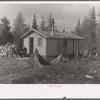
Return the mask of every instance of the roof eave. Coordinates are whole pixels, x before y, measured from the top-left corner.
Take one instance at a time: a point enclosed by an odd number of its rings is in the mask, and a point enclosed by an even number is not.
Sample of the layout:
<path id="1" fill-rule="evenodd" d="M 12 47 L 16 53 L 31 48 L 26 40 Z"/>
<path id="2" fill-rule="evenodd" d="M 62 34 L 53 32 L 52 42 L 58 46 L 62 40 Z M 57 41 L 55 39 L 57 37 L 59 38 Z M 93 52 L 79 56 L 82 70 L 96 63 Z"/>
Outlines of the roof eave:
<path id="1" fill-rule="evenodd" d="M 20 39 L 27 37 L 28 34 L 33 31 L 37 33 L 43 37 L 46 38 L 48 37 L 42 34 L 39 34 L 41 33 L 33 29 L 32 29 L 26 33 L 20 37 L 22 38 Z"/>

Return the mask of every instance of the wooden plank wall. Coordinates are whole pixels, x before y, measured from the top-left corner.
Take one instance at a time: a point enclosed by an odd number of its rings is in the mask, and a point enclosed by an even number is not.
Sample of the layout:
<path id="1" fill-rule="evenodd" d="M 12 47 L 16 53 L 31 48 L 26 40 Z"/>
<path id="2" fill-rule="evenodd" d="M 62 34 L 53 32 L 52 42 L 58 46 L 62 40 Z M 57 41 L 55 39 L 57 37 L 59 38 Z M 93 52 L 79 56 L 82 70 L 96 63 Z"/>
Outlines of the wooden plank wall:
<path id="1" fill-rule="evenodd" d="M 79 40 L 74 40 L 74 54 L 77 54 L 79 45 L 78 44 Z"/>
<path id="2" fill-rule="evenodd" d="M 47 49 L 46 55 L 49 56 L 57 56 L 58 55 L 57 50 L 58 49 L 57 44 L 57 39 L 47 39 L 47 43 L 46 47 L 47 45 L 46 51 Z"/>
<path id="3" fill-rule="evenodd" d="M 63 51 L 63 54 L 66 55 L 67 55 L 67 51 L 68 53 L 67 48 L 68 43 L 67 39 L 63 39 L 63 49 L 62 47 Z"/>
<path id="4" fill-rule="evenodd" d="M 47 55 L 50 56 L 56 56 L 57 55 L 58 56 L 60 54 L 67 55 L 71 55 L 76 54 L 78 50 L 78 46 L 79 40 L 71 39 L 64 39 L 66 40 L 62 39 L 48 39 L 47 42 L 48 40 L 47 45 Z M 65 44 L 63 43 L 66 42 Z"/>
<path id="5" fill-rule="evenodd" d="M 57 52 L 58 56 L 59 54 L 63 54 L 63 39 L 57 39 Z"/>
<path id="6" fill-rule="evenodd" d="M 68 39 L 67 51 L 68 49 L 67 55 L 73 55 L 73 40 L 72 39 Z"/>
<path id="7" fill-rule="evenodd" d="M 58 41 L 57 48 L 57 54 L 59 55 L 61 53 L 65 55 L 72 55 L 77 54 L 77 53 L 79 49 L 79 40 L 75 39 L 65 39 L 67 40 L 61 39 L 56 40 Z M 65 42 L 67 43 L 64 43 Z M 66 44 L 66 45 L 65 46 L 65 44 Z"/>

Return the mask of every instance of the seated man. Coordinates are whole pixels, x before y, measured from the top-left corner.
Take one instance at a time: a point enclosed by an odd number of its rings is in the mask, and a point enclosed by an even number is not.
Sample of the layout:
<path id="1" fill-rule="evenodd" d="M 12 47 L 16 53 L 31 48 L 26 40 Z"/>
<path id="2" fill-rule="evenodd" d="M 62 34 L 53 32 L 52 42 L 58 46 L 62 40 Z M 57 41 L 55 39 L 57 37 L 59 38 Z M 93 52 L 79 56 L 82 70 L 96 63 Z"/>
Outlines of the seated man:
<path id="1" fill-rule="evenodd" d="M 21 58 L 26 57 L 27 53 L 27 50 L 25 46 L 22 46 L 21 54 Z"/>
<path id="2" fill-rule="evenodd" d="M 12 45 L 13 57 L 14 55 L 14 57 L 18 55 L 17 48 L 15 45 Z"/>

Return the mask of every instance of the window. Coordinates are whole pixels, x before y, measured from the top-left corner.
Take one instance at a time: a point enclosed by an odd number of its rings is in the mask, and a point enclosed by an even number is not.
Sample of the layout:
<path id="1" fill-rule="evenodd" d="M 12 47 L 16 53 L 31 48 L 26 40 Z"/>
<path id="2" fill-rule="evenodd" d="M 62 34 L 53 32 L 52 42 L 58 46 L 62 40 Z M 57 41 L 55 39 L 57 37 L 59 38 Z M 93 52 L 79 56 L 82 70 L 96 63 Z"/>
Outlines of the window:
<path id="1" fill-rule="evenodd" d="M 41 47 L 42 47 L 42 41 L 43 43 L 42 38 L 38 38 L 38 46 Z"/>

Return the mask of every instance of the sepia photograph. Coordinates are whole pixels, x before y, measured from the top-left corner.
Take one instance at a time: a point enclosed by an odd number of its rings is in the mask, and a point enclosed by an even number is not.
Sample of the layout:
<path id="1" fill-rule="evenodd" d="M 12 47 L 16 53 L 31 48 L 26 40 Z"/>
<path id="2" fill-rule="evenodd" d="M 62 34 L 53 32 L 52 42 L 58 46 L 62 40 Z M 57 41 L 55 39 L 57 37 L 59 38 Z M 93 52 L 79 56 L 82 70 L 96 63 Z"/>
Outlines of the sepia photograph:
<path id="1" fill-rule="evenodd" d="M 9 3 L 0 3 L 0 84 L 100 84 L 100 3 L 90 3 L 92 2 L 84 3 L 47 3 Z"/>

